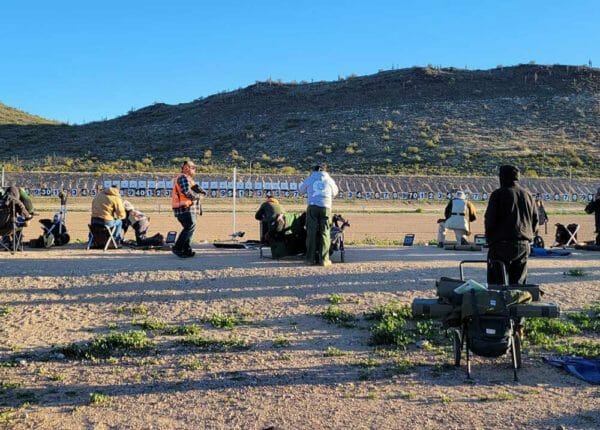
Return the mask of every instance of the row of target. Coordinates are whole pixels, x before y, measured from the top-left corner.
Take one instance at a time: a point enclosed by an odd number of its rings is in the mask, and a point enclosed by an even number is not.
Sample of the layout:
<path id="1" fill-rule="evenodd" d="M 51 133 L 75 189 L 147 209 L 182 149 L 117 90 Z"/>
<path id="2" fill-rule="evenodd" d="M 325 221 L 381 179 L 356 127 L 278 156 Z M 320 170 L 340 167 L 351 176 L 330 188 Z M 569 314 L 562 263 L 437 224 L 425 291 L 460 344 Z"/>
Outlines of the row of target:
<path id="1" fill-rule="evenodd" d="M 451 192 L 379 192 L 343 191 L 338 194 L 339 199 L 390 200 L 445 200 L 452 197 Z M 236 196 L 242 198 L 260 198 L 268 196 L 279 198 L 292 198 L 297 199 L 302 197 L 298 191 L 282 190 L 253 190 L 241 189 L 236 191 Z M 595 195 L 583 193 L 537 193 L 535 196 L 545 201 L 584 202 L 593 200 Z M 122 197 L 171 197 L 171 189 L 135 189 L 131 188 L 125 189 L 121 188 L 119 191 Z M 60 190 L 56 188 L 34 188 L 28 190 L 30 195 L 37 197 L 50 197 L 59 195 Z M 78 188 L 63 191 L 74 197 L 80 196 L 84 197 L 88 196 L 93 197 L 97 194 L 96 189 Z M 233 197 L 233 190 L 213 189 L 208 191 L 208 196 L 215 198 L 222 198 Z M 476 193 L 467 193 L 467 198 L 476 201 L 486 201 L 489 197 L 488 192 Z"/>

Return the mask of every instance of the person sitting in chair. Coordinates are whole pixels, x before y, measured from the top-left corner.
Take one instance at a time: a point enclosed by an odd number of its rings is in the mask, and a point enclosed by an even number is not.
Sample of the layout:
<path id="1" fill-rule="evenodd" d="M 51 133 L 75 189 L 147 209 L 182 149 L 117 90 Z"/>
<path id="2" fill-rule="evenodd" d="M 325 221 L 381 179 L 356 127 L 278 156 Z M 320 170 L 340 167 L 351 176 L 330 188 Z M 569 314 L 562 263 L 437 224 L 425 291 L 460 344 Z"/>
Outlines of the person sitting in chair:
<path id="1" fill-rule="evenodd" d="M 101 191 L 97 193 L 92 202 L 91 224 L 104 225 L 110 227 L 117 227 L 114 229 L 113 236 L 119 245 L 122 241 L 121 237 L 122 221 L 126 216 L 126 214 L 121 197 L 120 196 L 118 187 L 112 186 L 107 189 Z"/>
<path id="2" fill-rule="evenodd" d="M 261 242 L 267 242 L 266 234 L 269 230 L 270 223 L 274 221 L 277 217 L 279 215 L 284 213 L 283 207 L 279 204 L 278 200 L 270 195 L 267 195 L 264 202 L 261 205 L 255 214 L 255 219 L 261 222 L 261 236 L 260 238 Z"/>

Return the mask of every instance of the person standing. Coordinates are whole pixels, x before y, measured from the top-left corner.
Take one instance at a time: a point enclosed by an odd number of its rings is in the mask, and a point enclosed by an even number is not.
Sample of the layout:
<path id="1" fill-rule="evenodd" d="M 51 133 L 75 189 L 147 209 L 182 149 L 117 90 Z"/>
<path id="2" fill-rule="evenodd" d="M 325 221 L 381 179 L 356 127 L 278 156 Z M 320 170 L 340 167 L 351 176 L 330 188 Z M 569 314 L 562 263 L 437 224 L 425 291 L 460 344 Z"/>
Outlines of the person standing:
<path id="1" fill-rule="evenodd" d="M 319 264 L 323 266 L 331 266 L 331 261 L 329 257 L 331 218 L 332 199 L 336 197 L 339 191 L 335 182 L 321 165 L 317 165 L 310 176 L 299 185 L 299 193 L 307 193 L 308 202 L 306 228 L 307 230 L 307 237 L 306 241 L 307 251 L 305 260 L 307 264 Z"/>
<path id="2" fill-rule="evenodd" d="M 196 166 L 190 159 L 183 163 L 180 174 L 174 178 L 173 182 L 172 199 L 172 207 L 175 216 L 183 228 L 172 248 L 172 253 L 181 258 L 189 258 L 194 256 L 195 254 L 191 247 L 191 243 L 196 227 L 197 214 L 199 205 L 195 204 L 206 195 L 206 192 L 194 182 L 193 177 L 196 171 Z"/>
<path id="3" fill-rule="evenodd" d="M 527 261 L 530 251 L 530 243 L 533 239 L 538 223 L 538 215 L 533 195 L 518 185 L 519 175 L 519 169 L 510 165 L 502 165 L 499 170 L 500 187 L 491 193 L 485 216 L 485 233 L 489 246 L 488 257 L 487 280 L 489 284 L 503 284 L 503 278 L 501 270 L 495 262 L 500 261 L 504 263 L 507 271 L 509 284 L 524 284 L 527 276 Z"/>
<path id="4" fill-rule="evenodd" d="M 596 234 L 595 243 L 596 245 L 600 245 L 600 188 L 599 186 L 593 200 L 588 203 L 585 208 L 585 212 L 589 214 L 595 214 L 595 230 Z"/>
<path id="5" fill-rule="evenodd" d="M 454 231 L 456 238 L 457 245 L 464 245 L 468 244 L 465 236 L 470 235 L 470 223 L 476 220 L 476 211 L 474 206 L 471 202 L 467 201 L 465 193 L 462 191 L 457 191 L 452 199 L 445 208 L 445 219 L 444 227 Z"/>
<path id="6" fill-rule="evenodd" d="M 92 201 L 91 220 L 91 224 L 104 225 L 110 227 L 114 227 L 113 236 L 119 246 L 122 241 L 121 233 L 122 225 L 122 220 L 126 217 L 126 213 L 123 204 L 118 187 L 114 186 L 110 187 L 98 192 Z"/>

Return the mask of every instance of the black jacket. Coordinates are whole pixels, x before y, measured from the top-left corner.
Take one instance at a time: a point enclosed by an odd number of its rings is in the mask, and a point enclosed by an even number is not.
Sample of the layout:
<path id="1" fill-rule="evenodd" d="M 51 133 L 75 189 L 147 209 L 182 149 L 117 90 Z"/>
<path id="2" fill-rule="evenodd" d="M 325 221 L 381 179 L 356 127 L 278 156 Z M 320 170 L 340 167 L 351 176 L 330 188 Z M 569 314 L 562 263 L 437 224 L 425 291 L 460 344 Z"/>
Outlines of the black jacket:
<path id="1" fill-rule="evenodd" d="M 500 179 L 501 187 L 491 194 L 485 216 L 485 234 L 489 244 L 500 242 L 512 242 L 522 240 L 532 241 L 537 228 L 538 222 L 538 217 L 533 196 L 527 191 L 516 184 L 516 178 L 509 175 L 502 175 L 501 171 Z"/>
<path id="2" fill-rule="evenodd" d="M 600 198 L 596 198 L 596 199 L 588 203 L 588 204 L 585 208 L 585 210 L 588 214 L 595 213 L 595 228 L 597 233 L 600 233 Z"/>

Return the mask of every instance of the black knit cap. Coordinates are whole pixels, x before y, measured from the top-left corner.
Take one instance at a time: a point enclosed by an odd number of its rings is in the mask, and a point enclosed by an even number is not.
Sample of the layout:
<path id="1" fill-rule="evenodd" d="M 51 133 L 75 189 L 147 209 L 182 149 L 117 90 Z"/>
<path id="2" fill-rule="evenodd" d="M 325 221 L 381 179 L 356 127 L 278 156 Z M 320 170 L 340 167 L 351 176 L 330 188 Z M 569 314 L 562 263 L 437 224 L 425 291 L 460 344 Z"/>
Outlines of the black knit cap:
<path id="1" fill-rule="evenodd" d="M 518 168 L 514 166 L 508 165 L 502 165 L 499 170 L 499 177 L 501 181 L 505 180 L 506 181 L 518 181 L 519 179 L 519 174 L 520 172 Z"/>
<path id="2" fill-rule="evenodd" d="M 322 165 L 317 165 L 312 169 L 315 171 L 324 171 L 324 169 Z"/>

